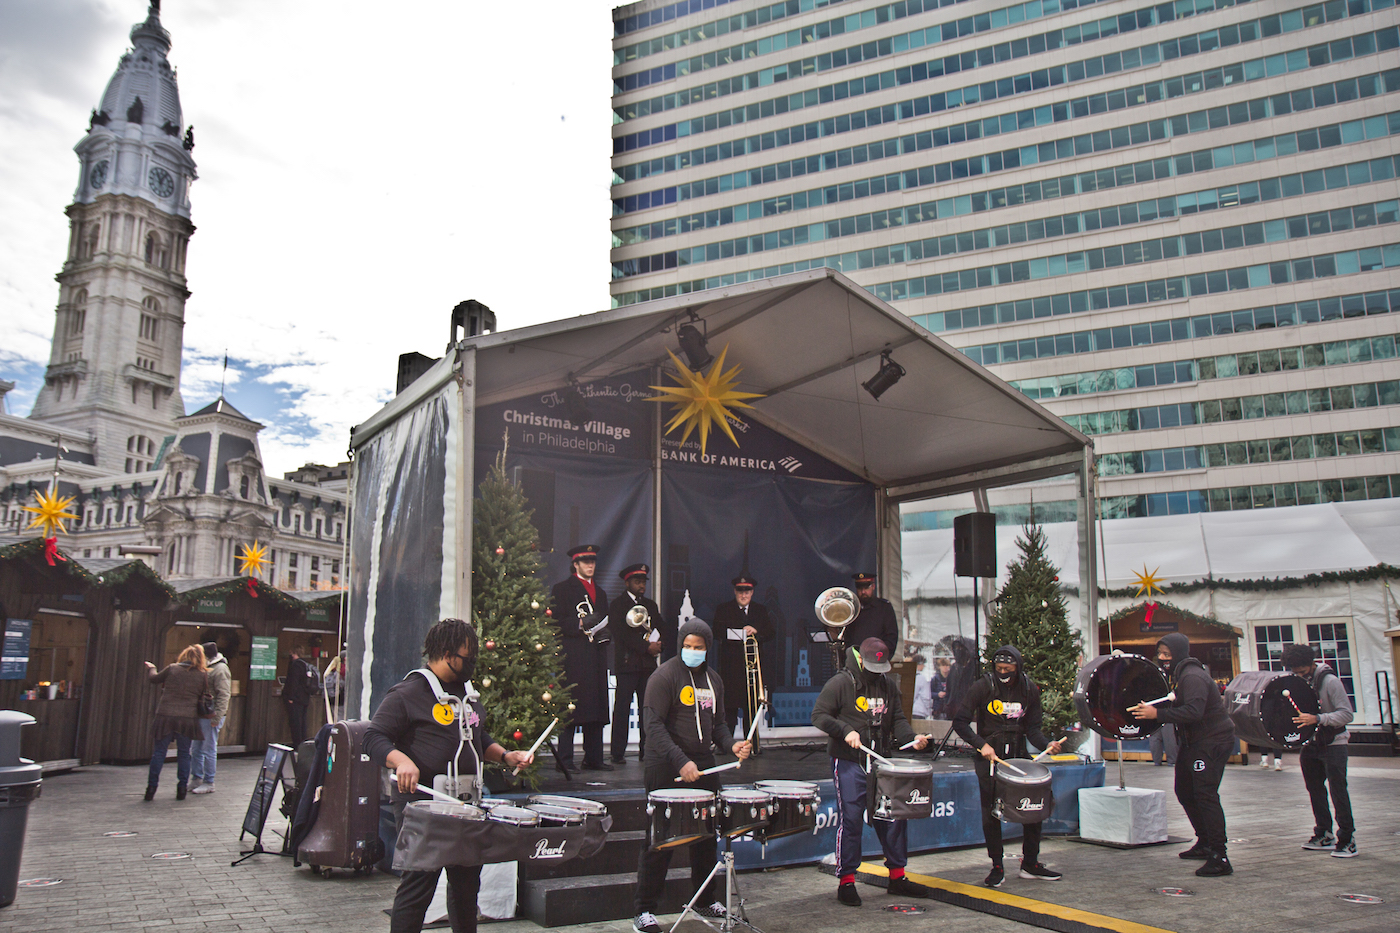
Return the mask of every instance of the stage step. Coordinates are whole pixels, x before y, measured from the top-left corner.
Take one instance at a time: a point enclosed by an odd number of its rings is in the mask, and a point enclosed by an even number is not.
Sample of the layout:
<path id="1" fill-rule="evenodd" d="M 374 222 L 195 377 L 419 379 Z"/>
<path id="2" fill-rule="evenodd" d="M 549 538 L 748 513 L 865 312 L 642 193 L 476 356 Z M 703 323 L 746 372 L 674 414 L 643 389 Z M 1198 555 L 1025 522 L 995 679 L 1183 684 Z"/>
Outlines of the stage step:
<path id="1" fill-rule="evenodd" d="M 1348 745 L 1350 756 L 1371 757 L 1392 757 L 1398 754 L 1396 735 L 1390 728 L 1348 727 L 1349 736 Z"/>
<path id="2" fill-rule="evenodd" d="M 637 877 L 635 865 L 630 872 L 520 882 L 519 891 L 519 915 L 543 927 L 549 927 L 623 920 L 633 918 L 634 900 Z M 672 867 L 668 872 L 664 891 L 657 913 L 663 914 L 679 912 L 692 896 L 689 868 Z"/>

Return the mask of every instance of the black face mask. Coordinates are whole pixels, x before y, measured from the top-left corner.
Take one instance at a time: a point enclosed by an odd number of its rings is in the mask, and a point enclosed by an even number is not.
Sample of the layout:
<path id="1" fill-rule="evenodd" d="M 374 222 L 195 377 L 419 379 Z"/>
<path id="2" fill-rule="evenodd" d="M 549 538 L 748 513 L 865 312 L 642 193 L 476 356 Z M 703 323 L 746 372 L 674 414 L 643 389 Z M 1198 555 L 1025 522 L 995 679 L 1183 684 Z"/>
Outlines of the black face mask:
<path id="1" fill-rule="evenodd" d="M 1017 675 L 1014 671 L 1013 673 L 1004 675 L 998 673 L 994 673 L 996 680 L 1003 685 L 1009 685 Z"/>
<path id="2" fill-rule="evenodd" d="M 1159 658 L 1158 663 L 1164 674 L 1170 677 L 1174 663 L 1174 659 L 1170 659 L 1163 660 Z"/>

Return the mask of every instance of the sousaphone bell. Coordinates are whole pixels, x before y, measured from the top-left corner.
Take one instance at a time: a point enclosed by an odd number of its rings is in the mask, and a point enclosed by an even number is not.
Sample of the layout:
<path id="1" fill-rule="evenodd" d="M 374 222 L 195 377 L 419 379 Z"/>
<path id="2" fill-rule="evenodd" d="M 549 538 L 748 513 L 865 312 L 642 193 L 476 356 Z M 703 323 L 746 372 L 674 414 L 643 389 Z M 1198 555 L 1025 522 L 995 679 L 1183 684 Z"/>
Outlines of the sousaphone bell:
<path id="1" fill-rule="evenodd" d="M 817 617 L 829 631 L 833 662 L 838 671 L 845 665 L 844 653 L 845 645 L 843 635 L 844 629 L 853 622 L 860 612 L 860 602 L 856 594 L 848 588 L 839 586 L 827 589 L 818 596 L 815 602 L 815 612 Z"/>

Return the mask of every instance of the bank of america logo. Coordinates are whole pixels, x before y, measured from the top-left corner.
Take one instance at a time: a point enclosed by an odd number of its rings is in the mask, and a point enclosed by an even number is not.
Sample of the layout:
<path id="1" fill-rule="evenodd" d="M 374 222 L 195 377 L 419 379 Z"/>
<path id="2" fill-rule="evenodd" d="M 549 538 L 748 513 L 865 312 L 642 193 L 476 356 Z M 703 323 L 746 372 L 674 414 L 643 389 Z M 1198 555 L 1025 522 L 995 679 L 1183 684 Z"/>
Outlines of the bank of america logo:
<path id="1" fill-rule="evenodd" d="M 778 461 L 779 465 L 785 468 L 789 473 L 793 473 L 800 469 L 802 465 L 801 461 L 793 457 L 789 456 Z"/>

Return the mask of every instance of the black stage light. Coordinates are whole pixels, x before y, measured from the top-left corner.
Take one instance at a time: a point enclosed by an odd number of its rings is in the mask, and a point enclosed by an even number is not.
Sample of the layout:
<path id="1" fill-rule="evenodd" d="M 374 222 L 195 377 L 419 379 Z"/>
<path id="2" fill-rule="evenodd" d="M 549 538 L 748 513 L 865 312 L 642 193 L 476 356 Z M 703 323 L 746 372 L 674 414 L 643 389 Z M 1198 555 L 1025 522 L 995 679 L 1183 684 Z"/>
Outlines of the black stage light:
<path id="1" fill-rule="evenodd" d="M 578 426 L 582 426 L 592 419 L 592 413 L 577 385 L 571 385 L 563 391 L 563 402 L 566 414 L 570 422 Z"/>
<path id="2" fill-rule="evenodd" d="M 883 351 L 881 355 L 881 366 L 875 375 L 861 385 L 877 402 L 887 390 L 893 386 L 907 373 L 902 366 L 891 359 L 889 351 Z"/>
<path id="3" fill-rule="evenodd" d="M 713 358 L 707 349 L 707 338 L 701 331 L 692 324 L 685 324 L 677 330 L 677 340 L 690 368 L 694 371 L 699 371 L 712 362 Z"/>

